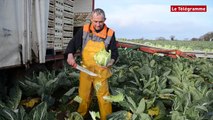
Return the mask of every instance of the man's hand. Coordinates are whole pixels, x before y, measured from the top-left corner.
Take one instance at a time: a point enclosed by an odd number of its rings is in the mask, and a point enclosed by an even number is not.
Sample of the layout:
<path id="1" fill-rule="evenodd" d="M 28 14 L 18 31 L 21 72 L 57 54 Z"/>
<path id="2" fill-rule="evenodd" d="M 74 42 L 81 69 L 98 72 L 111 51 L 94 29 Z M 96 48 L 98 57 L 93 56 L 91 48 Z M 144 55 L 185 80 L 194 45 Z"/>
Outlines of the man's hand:
<path id="1" fill-rule="evenodd" d="M 106 66 L 106 67 L 110 67 L 114 64 L 115 60 L 113 59 L 111 59 Z"/>
<path id="2" fill-rule="evenodd" d="M 106 66 L 102 66 L 100 67 L 105 69 L 110 67 L 114 64 L 115 60 L 113 59 L 111 59 Z"/>
<path id="3" fill-rule="evenodd" d="M 76 64 L 75 58 L 74 57 L 72 53 L 69 53 L 68 56 L 67 60 L 68 64 L 72 66 Z"/>

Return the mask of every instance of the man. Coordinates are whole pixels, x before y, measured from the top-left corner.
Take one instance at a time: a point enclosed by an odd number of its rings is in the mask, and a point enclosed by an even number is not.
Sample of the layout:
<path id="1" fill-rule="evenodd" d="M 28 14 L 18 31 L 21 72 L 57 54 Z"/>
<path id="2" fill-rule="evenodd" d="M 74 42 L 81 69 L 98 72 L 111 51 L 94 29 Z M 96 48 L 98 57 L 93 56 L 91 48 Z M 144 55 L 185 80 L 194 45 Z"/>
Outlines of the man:
<path id="1" fill-rule="evenodd" d="M 84 116 L 88 111 L 91 99 L 90 96 L 93 88 L 95 88 L 96 93 L 98 100 L 99 107 L 101 120 L 106 120 L 106 116 L 112 113 L 112 106 L 110 102 L 104 100 L 103 98 L 104 96 L 108 96 L 110 95 L 109 91 L 107 78 L 108 78 L 112 75 L 110 71 L 110 68 L 116 60 L 118 56 L 118 51 L 116 45 L 115 35 L 114 31 L 106 26 L 105 21 L 106 20 L 104 11 L 102 9 L 98 8 L 92 12 L 91 17 L 91 23 L 89 24 L 85 24 L 82 29 L 79 30 L 74 37 L 69 43 L 65 53 L 66 56 L 67 54 L 67 61 L 69 65 L 73 66 L 76 62 L 74 58 L 74 55 L 76 51 L 80 48 L 82 57 L 82 65 L 86 67 L 89 70 L 99 75 L 100 76 L 94 77 L 89 75 L 83 72 L 80 73 L 79 90 L 79 95 L 82 100 L 82 101 L 79 106 L 78 111 L 80 114 Z M 96 63 L 94 59 L 94 55 L 102 49 L 106 49 L 107 51 L 111 50 L 111 59 L 105 67 L 103 67 L 97 64 Z"/>

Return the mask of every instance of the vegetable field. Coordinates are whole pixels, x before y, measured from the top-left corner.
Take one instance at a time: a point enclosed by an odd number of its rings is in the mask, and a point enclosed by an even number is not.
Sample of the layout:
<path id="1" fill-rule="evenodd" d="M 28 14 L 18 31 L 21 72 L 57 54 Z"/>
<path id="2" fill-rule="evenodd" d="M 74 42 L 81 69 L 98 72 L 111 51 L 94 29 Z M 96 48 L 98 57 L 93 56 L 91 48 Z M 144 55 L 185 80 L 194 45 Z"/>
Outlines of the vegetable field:
<path id="1" fill-rule="evenodd" d="M 213 59 L 206 59 L 198 58 L 191 60 L 183 58 L 173 59 L 173 58 L 157 56 L 135 50 L 119 48 L 119 58 L 116 64 L 112 68 L 113 75 L 109 80 L 111 96 L 105 96 L 104 99 L 113 103 L 113 113 L 106 118 L 109 120 L 213 120 Z M 79 75 L 78 71 L 73 69 L 65 64 L 63 70 L 47 71 L 36 73 L 32 76 L 18 81 L 10 90 L 9 94 L 4 98 L 0 98 L 0 120 L 79 120 L 83 120 L 83 117 L 76 112 L 80 99 L 78 96 L 78 79 Z M 98 120 L 99 115 L 97 101 L 94 93 L 92 99 L 93 101 L 90 107 L 89 112 L 85 119 L 86 120 Z M 93 87 L 99 87 L 97 85 Z"/>
<path id="2" fill-rule="evenodd" d="M 160 48 L 167 49 L 176 49 L 186 52 L 198 51 L 209 52 L 213 52 L 213 42 L 211 41 L 184 41 L 176 40 L 178 41 L 162 40 L 119 40 L 121 41 L 139 43 L 149 46 Z"/>

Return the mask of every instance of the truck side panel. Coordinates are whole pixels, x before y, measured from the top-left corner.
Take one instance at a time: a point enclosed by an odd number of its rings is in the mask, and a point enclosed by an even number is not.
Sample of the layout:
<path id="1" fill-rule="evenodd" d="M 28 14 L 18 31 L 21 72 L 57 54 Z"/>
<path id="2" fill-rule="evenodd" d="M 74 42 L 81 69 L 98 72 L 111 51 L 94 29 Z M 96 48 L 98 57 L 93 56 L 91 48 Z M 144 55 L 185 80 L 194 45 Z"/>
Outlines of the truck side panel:
<path id="1" fill-rule="evenodd" d="M 28 65 L 34 63 L 44 63 L 48 61 L 63 60 L 63 53 L 66 48 L 68 43 L 73 37 L 74 29 L 82 26 L 88 20 L 90 13 L 94 7 L 94 0 L 85 0 L 81 1 L 75 0 L 0 0 L 0 56 L 0 69 L 10 67 L 24 65 Z M 77 26 L 73 21 L 78 21 Z"/>
<path id="2" fill-rule="evenodd" d="M 0 51 L 0 68 L 10 66 L 17 65 L 21 64 L 21 54 L 20 56 L 21 50 L 21 45 L 23 42 L 24 38 L 23 20 L 23 15 L 22 11 L 24 11 L 24 7 L 22 6 L 23 0 L 18 1 L 16 0 L 1 0 L 0 3 L 0 46 L 1 44 Z"/>

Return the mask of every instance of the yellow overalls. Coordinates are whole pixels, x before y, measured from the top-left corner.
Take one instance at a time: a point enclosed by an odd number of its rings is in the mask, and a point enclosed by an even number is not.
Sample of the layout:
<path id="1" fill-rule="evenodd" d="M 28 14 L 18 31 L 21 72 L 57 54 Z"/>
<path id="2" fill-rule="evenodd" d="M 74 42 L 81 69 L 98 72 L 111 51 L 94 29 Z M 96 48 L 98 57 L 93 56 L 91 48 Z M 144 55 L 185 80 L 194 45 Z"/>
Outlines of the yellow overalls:
<path id="1" fill-rule="evenodd" d="M 112 75 L 109 69 L 107 68 L 103 68 L 96 64 L 94 60 L 94 55 L 102 49 L 105 49 L 105 45 L 104 41 L 95 41 L 89 38 L 86 39 L 88 39 L 87 42 L 84 47 L 82 53 L 82 64 L 89 70 L 99 75 L 98 77 L 94 77 L 87 74 L 83 72 L 80 73 L 79 90 L 79 95 L 81 99 L 82 97 L 82 101 L 79 106 L 78 111 L 80 114 L 84 116 L 87 113 L 91 100 L 90 96 L 93 88 L 95 89 L 98 100 L 99 107 L 101 120 L 106 120 L 106 116 L 112 113 L 112 106 L 110 102 L 104 100 L 103 98 L 104 96 L 108 96 L 110 95 L 109 91 L 107 78 L 108 78 Z M 107 34 L 107 29 L 106 25 L 102 31 L 98 33 L 94 32 L 94 29 L 89 25 L 85 25 L 84 28 L 84 32 L 88 32 L 88 34 L 92 34 L 90 32 L 97 37 L 103 38 L 102 37 L 108 38 L 106 37 L 108 36 L 112 36 L 113 32 L 112 31 L 108 33 Z M 91 30 L 89 33 L 89 29 Z"/>

